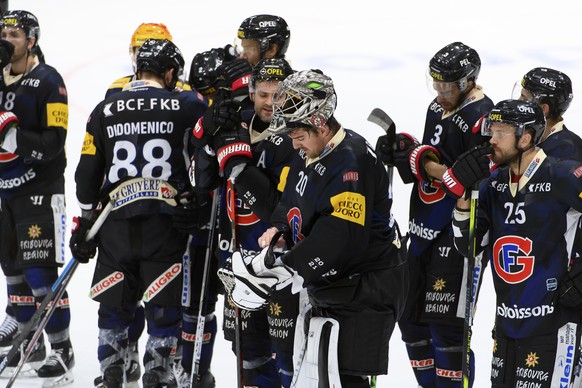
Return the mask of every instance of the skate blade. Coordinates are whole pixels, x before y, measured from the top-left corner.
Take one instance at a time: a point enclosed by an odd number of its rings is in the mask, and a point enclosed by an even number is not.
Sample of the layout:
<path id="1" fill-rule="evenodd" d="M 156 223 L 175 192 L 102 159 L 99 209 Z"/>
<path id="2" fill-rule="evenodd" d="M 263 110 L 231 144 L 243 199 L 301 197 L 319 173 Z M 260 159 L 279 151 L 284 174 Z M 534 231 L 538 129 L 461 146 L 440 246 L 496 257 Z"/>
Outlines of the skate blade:
<path id="1" fill-rule="evenodd" d="M 73 383 L 74 382 L 74 378 L 72 373 L 73 372 L 69 370 L 69 371 L 62 375 L 57 377 L 51 378 L 45 378 L 43 383 L 42 388 L 49 388 L 65 386 Z"/>
<path id="2" fill-rule="evenodd" d="M 18 379 L 23 378 L 34 378 L 38 377 L 37 373 L 36 371 L 43 365 L 44 361 L 25 363 L 18 373 Z M 10 378 L 15 371 L 16 367 L 6 367 L 0 376 L 0 378 L 5 379 Z"/>

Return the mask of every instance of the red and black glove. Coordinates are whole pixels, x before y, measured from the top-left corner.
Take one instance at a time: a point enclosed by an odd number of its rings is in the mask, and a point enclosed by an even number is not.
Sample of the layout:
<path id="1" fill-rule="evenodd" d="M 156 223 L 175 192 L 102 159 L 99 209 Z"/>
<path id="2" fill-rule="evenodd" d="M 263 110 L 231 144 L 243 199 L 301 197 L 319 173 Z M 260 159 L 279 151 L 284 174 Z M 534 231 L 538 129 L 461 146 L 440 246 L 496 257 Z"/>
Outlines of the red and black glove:
<path id="1" fill-rule="evenodd" d="M 473 148 L 460 155 L 455 163 L 443 174 L 442 181 L 442 188 L 448 195 L 456 199 L 463 197 L 466 193 L 466 190 L 470 190 L 476 183 L 490 175 L 489 156 L 492 152 L 492 148 L 487 145 L 481 145 Z"/>
<path id="2" fill-rule="evenodd" d="M 213 148 L 216 153 L 219 166 L 225 177 L 230 177 L 234 167 L 238 165 L 250 162 L 252 155 L 250 141 L 250 134 L 245 122 L 232 129 L 221 129 L 213 138 Z"/>
<path id="3" fill-rule="evenodd" d="M 97 248 L 97 243 L 94 239 L 86 240 L 86 236 L 88 232 L 93 225 L 93 222 L 83 217 L 73 217 L 73 227 L 69 245 L 73 257 L 80 263 L 88 263 L 89 260 L 95 256 Z"/>
<path id="4" fill-rule="evenodd" d="M 0 143 L 2 143 L 9 129 L 13 127 L 18 126 L 19 122 L 18 118 L 13 112 L 9 111 L 0 112 Z"/>
<path id="5" fill-rule="evenodd" d="M 241 120 L 240 109 L 241 111 L 241 106 L 239 102 L 233 99 L 224 99 L 226 100 L 215 101 L 206 111 L 203 117 L 200 118 L 193 129 L 193 141 L 194 145 L 201 148 L 210 143 L 213 136 L 221 129 L 231 130 L 240 125 Z"/>
<path id="6" fill-rule="evenodd" d="M 240 100 L 248 96 L 249 92 L 248 86 L 252 72 L 252 67 L 246 59 L 236 59 L 235 60 L 223 63 L 217 70 L 218 77 L 217 82 L 217 87 L 220 93 L 218 94 L 226 94 L 228 97 Z"/>
<path id="7" fill-rule="evenodd" d="M 397 169 L 402 180 L 406 184 L 414 182 L 414 177 L 410 169 L 408 161 L 410 153 L 420 144 L 416 138 L 412 135 L 407 133 L 397 133 L 393 147 L 393 164 Z"/>
<path id="8" fill-rule="evenodd" d="M 432 179 L 426 170 L 425 165 L 427 158 L 437 163 L 440 163 L 440 154 L 438 150 L 434 147 L 429 145 L 419 145 L 410 152 L 408 161 L 412 173 L 416 180 L 421 181 L 431 181 Z"/>

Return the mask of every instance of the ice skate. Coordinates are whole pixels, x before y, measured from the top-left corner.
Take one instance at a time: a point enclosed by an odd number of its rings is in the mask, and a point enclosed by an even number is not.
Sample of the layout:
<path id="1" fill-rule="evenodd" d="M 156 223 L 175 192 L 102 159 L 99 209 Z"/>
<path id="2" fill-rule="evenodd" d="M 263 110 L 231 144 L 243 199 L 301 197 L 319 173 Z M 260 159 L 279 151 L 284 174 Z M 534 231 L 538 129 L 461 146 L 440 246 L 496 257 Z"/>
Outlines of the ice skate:
<path id="1" fill-rule="evenodd" d="M 46 361 L 37 372 L 39 377 L 46 379 L 43 384 L 42 388 L 49 388 L 63 386 L 71 384 L 75 381 L 72 373 L 72 369 L 75 363 L 74 354 L 70 341 L 66 341 L 59 344 L 54 344 L 51 353 Z"/>
<path id="2" fill-rule="evenodd" d="M 34 347 L 32 352 L 22 367 L 19 372 L 19 377 L 36 377 L 37 374 L 36 370 L 44 363 L 46 356 L 46 350 L 44 342 L 44 335 L 41 335 Z M 19 350 L 7 365 L 0 377 L 5 378 L 10 378 L 21 360 L 21 355 L 26 349 L 31 338 L 34 333 L 22 342 L 19 348 Z"/>

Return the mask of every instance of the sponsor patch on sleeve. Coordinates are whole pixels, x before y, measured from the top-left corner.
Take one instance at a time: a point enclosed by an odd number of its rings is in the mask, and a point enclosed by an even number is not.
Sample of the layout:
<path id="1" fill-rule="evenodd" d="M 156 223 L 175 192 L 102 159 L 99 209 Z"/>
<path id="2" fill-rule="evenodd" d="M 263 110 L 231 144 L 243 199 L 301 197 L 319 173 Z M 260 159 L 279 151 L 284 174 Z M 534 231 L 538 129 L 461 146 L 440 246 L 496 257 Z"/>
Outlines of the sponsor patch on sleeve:
<path id="1" fill-rule="evenodd" d="M 286 183 L 288 175 L 290 168 L 289 166 L 285 166 L 282 170 L 280 175 L 280 179 L 277 188 L 278 191 L 283 192 L 286 185 Z"/>
<path id="2" fill-rule="evenodd" d="M 86 132 L 82 147 L 81 154 L 91 155 L 95 155 L 96 153 L 96 148 L 94 144 L 94 137 L 90 133 Z"/>
<path id="3" fill-rule="evenodd" d="M 54 126 L 59 127 L 63 127 L 66 131 L 68 128 L 68 105 L 64 103 L 47 103 L 47 126 L 50 127 Z"/>
<path id="4" fill-rule="evenodd" d="M 334 210 L 332 214 L 333 216 L 365 226 L 366 204 L 365 197 L 359 193 L 349 192 L 344 192 L 330 198 L 330 201 Z"/>

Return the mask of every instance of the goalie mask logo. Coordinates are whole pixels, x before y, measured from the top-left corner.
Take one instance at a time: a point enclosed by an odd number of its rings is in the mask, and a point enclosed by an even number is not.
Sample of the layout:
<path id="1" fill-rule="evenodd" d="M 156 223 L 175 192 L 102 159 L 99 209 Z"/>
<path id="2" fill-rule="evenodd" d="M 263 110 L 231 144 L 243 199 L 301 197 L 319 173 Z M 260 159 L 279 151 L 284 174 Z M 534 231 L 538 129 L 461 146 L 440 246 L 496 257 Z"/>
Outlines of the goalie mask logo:
<path id="1" fill-rule="evenodd" d="M 530 277 L 533 273 L 535 261 L 535 256 L 528 256 L 532 250 L 532 240 L 518 236 L 508 235 L 497 239 L 493 246 L 492 258 L 495 271 L 499 277 L 507 283 L 512 284 L 521 283 Z"/>

